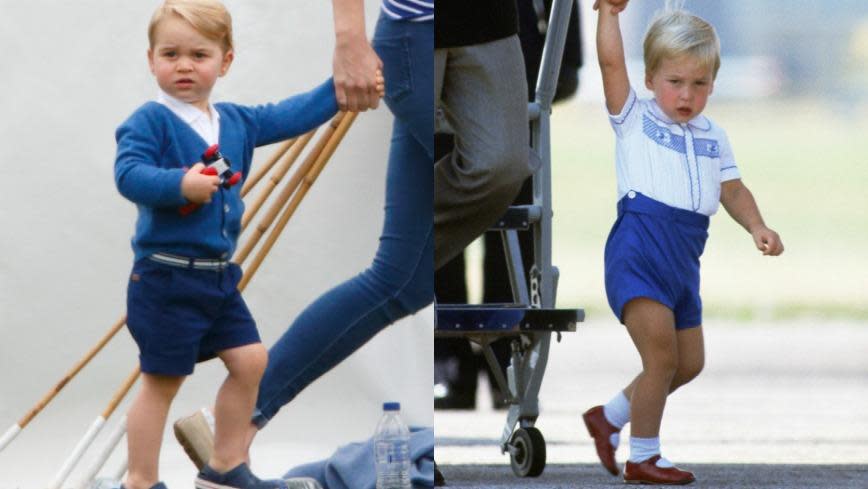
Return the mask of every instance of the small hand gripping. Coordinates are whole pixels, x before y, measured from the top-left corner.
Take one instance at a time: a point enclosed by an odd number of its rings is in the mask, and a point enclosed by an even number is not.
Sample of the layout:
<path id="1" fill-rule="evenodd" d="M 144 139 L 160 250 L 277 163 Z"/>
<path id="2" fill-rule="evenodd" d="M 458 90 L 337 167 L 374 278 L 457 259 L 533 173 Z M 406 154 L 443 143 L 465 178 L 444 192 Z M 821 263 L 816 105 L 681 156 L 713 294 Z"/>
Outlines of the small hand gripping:
<path id="1" fill-rule="evenodd" d="M 222 187 L 227 189 L 239 183 L 242 179 L 242 172 L 233 172 L 231 169 L 231 162 L 220 153 L 218 143 L 209 147 L 202 155 L 202 161 L 206 166 L 201 171 L 202 174 L 207 175 L 218 176 Z M 202 205 L 195 203 L 189 203 L 179 208 L 179 213 L 184 216 L 188 215 L 197 209 Z"/>

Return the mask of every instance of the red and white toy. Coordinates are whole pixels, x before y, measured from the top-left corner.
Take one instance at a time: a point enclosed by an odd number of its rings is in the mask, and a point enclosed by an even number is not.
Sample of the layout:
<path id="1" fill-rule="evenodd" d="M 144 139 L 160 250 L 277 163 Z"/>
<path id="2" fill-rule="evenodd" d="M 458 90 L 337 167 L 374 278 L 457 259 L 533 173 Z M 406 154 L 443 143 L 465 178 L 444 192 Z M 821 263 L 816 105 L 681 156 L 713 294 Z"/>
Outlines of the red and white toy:
<path id="1" fill-rule="evenodd" d="M 233 172 L 231 169 L 231 162 L 220 153 L 218 144 L 214 144 L 205 151 L 202 156 L 202 161 L 206 166 L 202 169 L 200 173 L 206 175 L 213 175 L 219 177 L 220 185 L 227 189 L 239 183 L 242 178 L 242 172 Z M 180 214 L 186 216 L 199 208 L 202 204 L 190 203 L 183 206 L 179 209 Z"/>

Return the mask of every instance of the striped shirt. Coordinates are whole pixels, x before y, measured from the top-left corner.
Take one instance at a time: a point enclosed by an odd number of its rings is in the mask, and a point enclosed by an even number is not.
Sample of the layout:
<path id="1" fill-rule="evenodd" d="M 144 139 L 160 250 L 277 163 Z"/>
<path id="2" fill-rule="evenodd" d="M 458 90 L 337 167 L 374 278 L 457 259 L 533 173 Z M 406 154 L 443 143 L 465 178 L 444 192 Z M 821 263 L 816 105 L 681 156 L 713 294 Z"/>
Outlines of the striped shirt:
<path id="1" fill-rule="evenodd" d="M 677 123 L 668 118 L 653 99 L 638 99 L 632 88 L 620 114 L 608 116 L 616 135 L 616 165 L 618 200 L 631 191 L 639 192 L 653 199 L 670 206 L 711 216 L 719 209 L 721 182 L 741 178 L 725 131 L 705 116 L 699 115 L 686 123 Z"/>
<path id="2" fill-rule="evenodd" d="M 407 20 L 417 22 L 434 21 L 434 0 L 382 0 L 381 9 L 386 15 L 395 20 Z"/>

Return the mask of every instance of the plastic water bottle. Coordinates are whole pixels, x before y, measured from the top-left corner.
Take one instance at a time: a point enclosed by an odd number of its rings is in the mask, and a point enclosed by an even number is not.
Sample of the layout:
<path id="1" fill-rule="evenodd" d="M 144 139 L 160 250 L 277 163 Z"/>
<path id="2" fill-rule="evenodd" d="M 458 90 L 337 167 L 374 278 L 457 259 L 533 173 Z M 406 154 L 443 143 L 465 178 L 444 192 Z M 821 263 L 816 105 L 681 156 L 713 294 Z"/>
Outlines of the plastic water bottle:
<path id="1" fill-rule="evenodd" d="M 383 404 L 384 413 L 377 426 L 374 438 L 374 450 L 377 478 L 376 489 L 412 489 L 410 478 L 410 460 L 409 443 L 410 435 L 407 427 L 400 418 L 400 403 L 394 402 L 388 402 Z"/>

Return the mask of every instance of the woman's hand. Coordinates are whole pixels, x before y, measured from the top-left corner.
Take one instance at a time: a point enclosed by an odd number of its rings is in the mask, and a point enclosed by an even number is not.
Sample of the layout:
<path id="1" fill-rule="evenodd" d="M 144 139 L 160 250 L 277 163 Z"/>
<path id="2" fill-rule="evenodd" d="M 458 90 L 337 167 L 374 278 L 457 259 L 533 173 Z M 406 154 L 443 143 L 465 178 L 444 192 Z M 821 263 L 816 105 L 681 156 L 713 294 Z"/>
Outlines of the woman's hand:
<path id="1" fill-rule="evenodd" d="M 359 112 L 377 108 L 384 88 L 382 73 L 382 62 L 370 45 L 367 39 L 363 37 L 350 36 L 344 37 L 338 36 L 334 54 L 333 67 L 336 96 L 340 109 L 344 111 Z"/>

